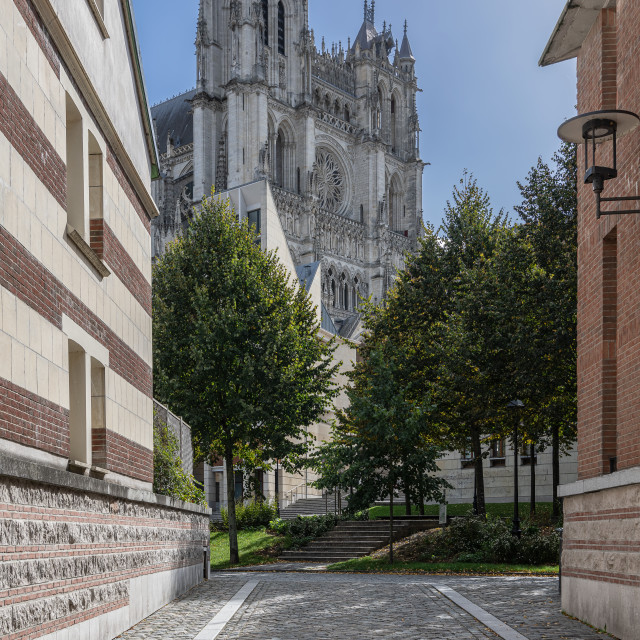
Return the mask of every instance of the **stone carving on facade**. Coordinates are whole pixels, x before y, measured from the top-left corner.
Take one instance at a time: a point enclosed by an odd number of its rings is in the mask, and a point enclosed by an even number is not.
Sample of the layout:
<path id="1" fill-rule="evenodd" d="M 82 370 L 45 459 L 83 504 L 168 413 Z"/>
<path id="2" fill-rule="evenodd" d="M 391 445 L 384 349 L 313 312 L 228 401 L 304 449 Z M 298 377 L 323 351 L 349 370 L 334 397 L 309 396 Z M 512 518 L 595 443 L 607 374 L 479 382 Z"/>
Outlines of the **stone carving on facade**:
<path id="1" fill-rule="evenodd" d="M 315 36 L 307 21 L 309 0 L 298 0 L 303 10 L 287 13 L 285 26 L 286 58 L 279 51 L 276 2 L 269 2 L 269 26 L 265 22 L 264 5 L 256 0 L 202 0 L 197 32 L 198 80 L 203 89 L 189 99 L 194 110 L 201 110 L 204 116 L 192 121 L 197 148 L 205 150 L 196 160 L 192 176 L 181 176 L 185 164 L 178 146 L 161 159 L 163 177 L 153 189 L 161 208 L 162 221 L 153 223 L 154 233 L 164 234 L 164 240 L 176 233 L 176 201 L 185 183 L 193 181 L 197 200 L 210 191 L 206 184 L 210 179 L 218 193 L 260 179 L 269 179 L 275 203 L 293 259 L 297 263 L 320 261 L 326 296 L 326 257 L 346 276 L 341 285 L 352 287 L 359 272 L 357 292 L 368 292 L 380 301 L 397 267 L 403 263 L 405 251 L 414 251 L 420 230 L 420 180 L 415 178 L 421 169 L 415 96 L 418 89 L 412 62 L 390 65 L 388 55 L 393 48 L 390 26 L 377 31 L 372 19 L 361 27 L 358 36 L 346 46 L 323 42 L 317 50 Z M 341 309 L 338 287 L 329 310 L 331 316 L 344 318 L 353 311 L 353 291 Z M 175 120 L 176 103 L 166 107 L 167 126 L 162 125 L 161 146 L 168 130 L 191 130 Z M 216 43 L 229 55 L 221 57 L 215 48 L 205 43 L 212 38 L 206 25 L 216 25 Z M 390 192 L 387 176 L 398 176 Z M 254 59 L 246 60 L 242 52 L 251 51 Z M 237 106 L 232 119 L 228 110 L 232 104 Z M 397 100 L 394 111 L 391 107 L 392 95 Z M 185 105 L 184 117 L 193 117 Z M 205 101 L 202 96 L 217 96 Z M 180 203 L 180 218 L 185 219 Z"/>
<path id="2" fill-rule="evenodd" d="M 321 148 L 316 151 L 316 159 L 315 166 L 317 194 L 322 208 L 333 213 L 340 211 L 344 204 L 346 193 L 346 187 L 344 173 L 338 161 L 333 154 L 328 149 Z"/>

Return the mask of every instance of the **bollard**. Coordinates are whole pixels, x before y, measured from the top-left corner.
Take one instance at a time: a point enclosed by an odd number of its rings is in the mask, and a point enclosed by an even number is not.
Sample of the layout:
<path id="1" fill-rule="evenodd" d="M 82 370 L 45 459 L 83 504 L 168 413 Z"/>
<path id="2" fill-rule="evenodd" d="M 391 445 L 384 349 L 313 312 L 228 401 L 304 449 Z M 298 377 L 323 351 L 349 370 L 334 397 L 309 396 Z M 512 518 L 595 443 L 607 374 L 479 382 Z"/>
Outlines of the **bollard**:
<path id="1" fill-rule="evenodd" d="M 210 546 L 203 546 L 203 553 L 204 557 L 203 564 L 203 578 L 206 580 L 210 579 Z"/>
<path id="2" fill-rule="evenodd" d="M 562 559 L 563 537 L 563 528 L 561 527 L 556 529 L 556 531 L 560 534 L 561 538 L 560 540 L 559 557 L 559 592 L 561 595 L 561 587 Z"/>

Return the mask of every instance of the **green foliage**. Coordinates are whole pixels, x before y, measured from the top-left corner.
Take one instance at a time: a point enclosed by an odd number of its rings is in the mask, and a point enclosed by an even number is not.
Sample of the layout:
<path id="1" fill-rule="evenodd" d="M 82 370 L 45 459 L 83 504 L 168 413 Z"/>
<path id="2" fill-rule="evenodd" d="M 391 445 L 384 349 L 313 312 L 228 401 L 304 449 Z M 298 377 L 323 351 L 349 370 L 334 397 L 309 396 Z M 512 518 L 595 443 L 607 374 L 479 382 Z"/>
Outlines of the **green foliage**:
<path id="1" fill-rule="evenodd" d="M 319 321 L 309 295 L 291 277 L 273 252 L 263 252 L 255 243 L 255 232 L 231 210 L 227 200 L 205 199 L 184 234 L 170 244 L 166 252 L 153 267 L 153 295 L 154 380 L 157 397 L 174 407 L 191 425 L 198 450 L 205 456 L 222 457 L 230 470 L 239 457 L 245 465 L 268 467 L 268 462 L 279 458 L 281 466 L 290 471 L 298 467 L 309 445 L 304 430 L 324 413 L 337 391 L 331 381 L 339 365 L 332 360 L 336 344 L 318 339 Z M 232 561 L 237 561 L 233 474 L 228 476 L 230 554 Z"/>
<path id="2" fill-rule="evenodd" d="M 531 518 L 536 524 L 546 526 L 551 524 L 552 508 L 552 502 L 536 502 L 535 518 Z M 486 509 L 487 515 L 497 517 L 508 518 L 512 516 L 513 512 L 513 503 L 486 503 Z M 474 513 L 472 504 L 464 503 L 451 503 L 447 505 L 447 516 L 470 516 Z M 376 506 L 370 508 L 368 512 L 370 519 L 375 519 L 389 516 L 389 507 L 383 506 Z M 437 516 L 439 513 L 439 505 L 425 505 L 425 515 Z M 404 505 L 396 505 L 394 508 L 394 514 L 398 516 L 404 515 Z M 529 503 L 519 502 L 521 513 L 525 513 Z M 414 506 L 411 513 L 418 515 L 418 509 Z"/>
<path id="3" fill-rule="evenodd" d="M 269 529 L 274 532 L 287 538 L 287 546 L 291 548 L 297 548 L 305 545 L 312 540 L 335 528 L 337 524 L 343 517 L 333 514 L 325 514 L 327 515 L 305 516 L 299 516 L 292 520 L 283 520 L 278 518 L 269 523 Z"/>
<path id="4" fill-rule="evenodd" d="M 442 487 L 448 485 L 444 480 L 433 476 L 440 451 L 423 437 L 424 426 L 431 407 L 426 402 L 410 401 L 400 372 L 403 356 L 389 344 L 382 344 L 368 351 L 367 359 L 358 363 L 349 375 L 354 384 L 346 390 L 350 405 L 339 416 L 339 424 L 333 426 L 331 442 L 325 444 L 310 458 L 312 466 L 321 476 L 314 484 L 320 488 L 354 489 L 348 500 L 350 511 L 367 508 L 375 499 L 387 497 L 399 487 L 416 499 L 429 501 L 442 499 Z"/>
<path id="5" fill-rule="evenodd" d="M 482 562 L 528 564 L 533 565 L 554 563 L 558 562 L 561 536 L 555 528 L 523 523 L 521 539 L 511 534 L 511 523 L 508 519 L 493 517 L 485 518 L 464 517 L 454 519 L 449 526 L 425 538 L 423 543 L 422 560 L 426 562 L 452 561 L 457 562 Z"/>
<path id="6" fill-rule="evenodd" d="M 267 526 L 273 520 L 276 515 L 277 509 L 275 502 L 263 501 L 256 501 L 245 504 L 242 502 L 238 502 L 235 509 L 236 517 L 236 525 L 238 530 Z M 228 511 L 224 506 L 221 510 L 221 515 L 222 519 L 221 528 L 225 530 L 229 530 L 229 520 Z"/>
<path id="7" fill-rule="evenodd" d="M 154 472 L 153 491 L 162 495 L 170 496 L 186 502 L 207 506 L 206 497 L 203 490 L 198 485 L 193 476 L 188 474 L 183 470 L 179 454 L 179 444 L 176 436 L 166 424 L 154 419 Z"/>

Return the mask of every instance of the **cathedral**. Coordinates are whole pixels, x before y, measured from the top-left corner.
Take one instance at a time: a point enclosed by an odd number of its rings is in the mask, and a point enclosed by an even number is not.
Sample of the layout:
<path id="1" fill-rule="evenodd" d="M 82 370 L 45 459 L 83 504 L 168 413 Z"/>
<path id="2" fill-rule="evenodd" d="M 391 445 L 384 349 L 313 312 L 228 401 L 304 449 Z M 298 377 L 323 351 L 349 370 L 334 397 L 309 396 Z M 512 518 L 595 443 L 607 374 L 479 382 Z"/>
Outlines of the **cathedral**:
<path id="1" fill-rule="evenodd" d="M 196 33 L 197 87 L 151 108 L 161 161 L 162 177 L 154 183 L 154 196 L 162 215 L 153 222 L 153 253 L 158 256 L 187 222 L 194 207 L 214 189 L 218 194 L 258 181 L 268 181 L 292 259 L 298 267 L 316 262 L 320 271 L 323 312 L 328 314 L 338 334 L 350 338 L 358 322 L 358 308 L 362 298 L 381 301 L 404 263 L 405 253 L 415 251 L 422 226 L 422 176 L 424 164 L 420 159 L 415 64 L 405 24 L 401 44 L 394 38 L 390 26 L 375 27 L 375 0 L 365 1 L 363 22 L 355 38 L 339 44 L 318 43 L 308 21 L 308 0 L 201 0 Z"/>

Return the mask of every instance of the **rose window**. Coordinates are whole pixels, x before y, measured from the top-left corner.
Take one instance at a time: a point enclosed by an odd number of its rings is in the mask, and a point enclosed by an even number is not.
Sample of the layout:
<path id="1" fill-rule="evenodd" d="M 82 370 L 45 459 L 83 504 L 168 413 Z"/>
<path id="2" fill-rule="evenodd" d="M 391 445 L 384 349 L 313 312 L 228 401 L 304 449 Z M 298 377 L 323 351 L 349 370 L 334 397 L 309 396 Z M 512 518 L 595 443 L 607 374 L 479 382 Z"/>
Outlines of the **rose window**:
<path id="1" fill-rule="evenodd" d="M 316 151 L 316 170 L 318 195 L 322 208 L 334 213 L 337 213 L 340 209 L 344 200 L 345 190 L 345 181 L 343 173 L 340 166 L 334 156 L 328 151 L 320 149 Z"/>

